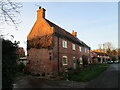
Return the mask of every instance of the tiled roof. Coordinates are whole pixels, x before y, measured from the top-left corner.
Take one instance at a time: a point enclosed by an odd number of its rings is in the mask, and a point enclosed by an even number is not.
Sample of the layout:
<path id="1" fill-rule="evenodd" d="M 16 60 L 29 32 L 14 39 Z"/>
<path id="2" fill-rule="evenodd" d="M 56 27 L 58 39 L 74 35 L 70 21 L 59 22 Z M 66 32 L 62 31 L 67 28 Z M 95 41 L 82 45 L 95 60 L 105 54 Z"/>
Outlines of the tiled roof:
<path id="1" fill-rule="evenodd" d="M 51 27 L 54 27 L 54 33 L 60 36 L 70 40 L 75 43 L 86 47 L 91 48 L 82 41 L 77 38 L 77 37 L 72 35 L 72 34 L 68 32 L 64 29 L 55 24 L 50 21 L 46 19 L 45 19 L 49 24 Z"/>
<path id="2" fill-rule="evenodd" d="M 93 51 L 91 52 L 98 54 L 96 55 L 100 55 L 105 56 L 103 55 L 108 56 L 110 56 L 106 53 L 99 52 Z"/>

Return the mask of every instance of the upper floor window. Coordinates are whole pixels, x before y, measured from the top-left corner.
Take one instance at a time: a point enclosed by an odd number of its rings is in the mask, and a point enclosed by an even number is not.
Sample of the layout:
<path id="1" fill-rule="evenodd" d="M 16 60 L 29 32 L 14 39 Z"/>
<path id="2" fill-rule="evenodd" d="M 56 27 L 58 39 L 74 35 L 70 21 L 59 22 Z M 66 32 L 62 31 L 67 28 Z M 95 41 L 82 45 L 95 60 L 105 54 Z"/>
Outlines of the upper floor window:
<path id="1" fill-rule="evenodd" d="M 62 59 L 62 63 L 63 65 L 67 65 L 68 64 L 67 61 L 67 56 L 63 56 Z"/>
<path id="2" fill-rule="evenodd" d="M 89 54 L 89 50 L 88 48 L 88 52 Z"/>
<path id="3" fill-rule="evenodd" d="M 63 40 L 62 43 L 63 48 L 67 48 L 67 41 Z"/>
<path id="4" fill-rule="evenodd" d="M 81 47 L 79 45 L 79 50 L 82 51 Z"/>
<path id="5" fill-rule="evenodd" d="M 85 47 L 85 52 L 86 54 L 87 50 Z"/>
<path id="6" fill-rule="evenodd" d="M 72 44 L 72 49 L 75 50 L 75 44 Z"/>

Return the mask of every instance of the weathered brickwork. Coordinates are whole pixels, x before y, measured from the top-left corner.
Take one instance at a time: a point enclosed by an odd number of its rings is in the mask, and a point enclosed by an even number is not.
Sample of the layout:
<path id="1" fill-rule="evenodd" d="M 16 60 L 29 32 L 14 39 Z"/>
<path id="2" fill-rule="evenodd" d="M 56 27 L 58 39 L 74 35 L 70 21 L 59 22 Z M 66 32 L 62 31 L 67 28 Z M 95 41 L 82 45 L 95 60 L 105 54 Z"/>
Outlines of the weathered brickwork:
<path id="1" fill-rule="evenodd" d="M 32 72 L 37 74 L 41 74 L 48 73 L 48 74 L 52 73 L 52 67 L 51 69 L 52 66 L 53 61 L 52 63 L 53 60 L 50 60 L 49 57 L 50 56 L 49 53 L 51 53 L 52 50 L 45 49 L 41 49 L 31 48 L 28 52 L 28 59 L 27 57 L 28 61 L 28 68 L 27 69 Z"/>

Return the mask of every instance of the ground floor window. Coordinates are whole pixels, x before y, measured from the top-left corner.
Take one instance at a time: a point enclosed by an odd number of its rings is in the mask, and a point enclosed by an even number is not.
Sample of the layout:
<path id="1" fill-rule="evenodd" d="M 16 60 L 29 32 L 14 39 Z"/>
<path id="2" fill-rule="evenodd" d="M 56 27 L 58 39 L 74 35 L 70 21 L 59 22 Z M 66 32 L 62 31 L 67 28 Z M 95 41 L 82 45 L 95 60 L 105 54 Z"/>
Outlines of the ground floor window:
<path id="1" fill-rule="evenodd" d="M 76 63 L 76 59 L 74 55 L 73 60 L 73 62 Z"/>
<path id="2" fill-rule="evenodd" d="M 67 61 L 67 56 L 63 56 L 62 59 L 62 63 L 63 65 L 67 65 L 68 64 Z"/>

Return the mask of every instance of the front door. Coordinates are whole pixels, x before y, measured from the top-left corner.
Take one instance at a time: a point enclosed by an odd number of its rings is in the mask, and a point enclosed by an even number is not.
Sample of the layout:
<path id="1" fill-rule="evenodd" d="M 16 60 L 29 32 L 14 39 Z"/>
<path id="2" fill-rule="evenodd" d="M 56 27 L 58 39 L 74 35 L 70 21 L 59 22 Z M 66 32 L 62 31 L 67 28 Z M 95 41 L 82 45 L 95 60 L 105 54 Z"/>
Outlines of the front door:
<path id="1" fill-rule="evenodd" d="M 75 70 L 77 66 L 77 62 L 75 57 L 73 57 L 73 69 Z"/>

